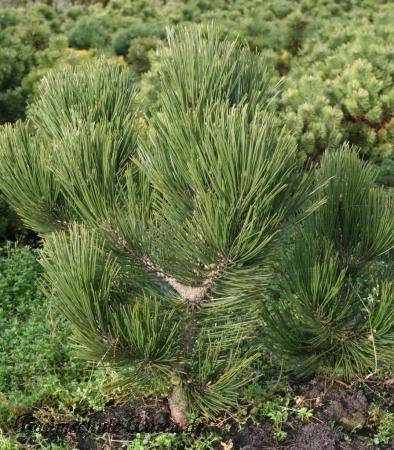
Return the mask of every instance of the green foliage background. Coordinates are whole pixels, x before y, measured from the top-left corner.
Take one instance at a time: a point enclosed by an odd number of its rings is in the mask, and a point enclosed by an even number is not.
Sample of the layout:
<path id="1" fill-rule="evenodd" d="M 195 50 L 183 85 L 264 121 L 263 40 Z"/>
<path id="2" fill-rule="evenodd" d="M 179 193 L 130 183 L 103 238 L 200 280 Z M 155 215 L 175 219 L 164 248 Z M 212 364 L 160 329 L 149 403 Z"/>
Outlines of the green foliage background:
<path id="1" fill-rule="evenodd" d="M 294 134 L 299 144 L 302 156 L 315 160 L 326 150 L 347 141 L 360 147 L 363 157 L 374 160 L 381 168 L 379 181 L 392 185 L 394 181 L 393 145 L 394 139 L 393 38 L 394 5 L 389 0 L 267 0 L 211 0 L 188 1 L 112 0 L 105 2 L 78 2 L 73 5 L 52 0 L 45 4 L 20 1 L 7 1 L 0 13 L 0 123 L 23 118 L 28 104 L 34 95 L 37 81 L 52 68 L 67 64 L 77 64 L 81 60 L 102 54 L 125 61 L 140 75 L 149 106 L 154 97 L 157 64 L 156 47 L 165 45 L 165 27 L 192 22 L 216 22 L 227 36 L 239 37 L 247 42 L 251 49 L 261 52 L 275 67 L 278 79 L 283 77 L 282 92 L 276 99 L 275 107 L 282 121 Z"/>

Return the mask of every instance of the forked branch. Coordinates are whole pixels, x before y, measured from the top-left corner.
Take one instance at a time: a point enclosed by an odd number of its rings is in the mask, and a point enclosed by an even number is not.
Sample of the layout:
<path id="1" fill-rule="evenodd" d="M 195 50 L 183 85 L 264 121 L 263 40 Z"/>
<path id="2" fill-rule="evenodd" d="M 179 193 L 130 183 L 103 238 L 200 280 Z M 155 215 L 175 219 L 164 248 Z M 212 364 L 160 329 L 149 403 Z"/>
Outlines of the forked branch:
<path id="1" fill-rule="evenodd" d="M 206 297 L 209 290 L 214 282 L 219 276 L 221 272 L 228 264 L 228 259 L 222 256 L 215 262 L 210 265 L 210 271 L 200 286 L 193 286 L 182 284 L 174 277 L 168 274 L 157 264 L 153 262 L 147 257 L 143 257 L 142 261 L 146 267 L 155 272 L 157 276 L 163 279 L 185 300 L 196 306 L 200 305 Z"/>
<path id="2" fill-rule="evenodd" d="M 220 255 L 217 261 L 213 263 L 209 266 L 210 271 L 206 277 L 202 282 L 200 286 L 192 286 L 181 283 L 173 276 L 167 273 L 161 266 L 154 262 L 147 256 L 143 256 L 138 258 L 144 266 L 156 274 L 160 278 L 164 280 L 185 300 L 194 306 L 198 306 L 202 304 L 215 280 L 219 277 L 223 269 L 228 265 L 229 261 L 225 256 Z M 109 235 L 123 251 L 129 251 L 129 247 L 125 239 L 122 235 L 119 230 L 109 229 L 107 227 L 106 231 Z"/>

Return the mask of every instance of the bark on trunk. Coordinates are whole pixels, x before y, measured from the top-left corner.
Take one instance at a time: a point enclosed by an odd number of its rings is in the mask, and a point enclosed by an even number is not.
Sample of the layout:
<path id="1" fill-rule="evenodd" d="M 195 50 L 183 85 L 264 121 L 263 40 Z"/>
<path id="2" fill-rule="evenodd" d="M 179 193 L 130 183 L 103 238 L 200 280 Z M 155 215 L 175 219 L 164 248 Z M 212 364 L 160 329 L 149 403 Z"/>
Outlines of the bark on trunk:
<path id="1" fill-rule="evenodd" d="M 175 385 L 174 385 L 172 390 L 168 398 L 169 408 L 170 406 L 171 417 L 174 423 L 178 425 L 181 428 L 186 428 L 188 424 L 187 413 L 187 402 L 184 396 L 182 388 L 180 383 Z"/>

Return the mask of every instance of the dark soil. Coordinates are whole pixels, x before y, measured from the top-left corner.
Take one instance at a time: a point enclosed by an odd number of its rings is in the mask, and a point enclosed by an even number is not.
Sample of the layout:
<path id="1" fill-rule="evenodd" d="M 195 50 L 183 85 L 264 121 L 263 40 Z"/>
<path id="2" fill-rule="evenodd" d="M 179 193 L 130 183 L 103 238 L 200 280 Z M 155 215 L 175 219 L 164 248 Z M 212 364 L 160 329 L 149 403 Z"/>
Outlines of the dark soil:
<path id="1" fill-rule="evenodd" d="M 223 433 L 220 427 L 213 425 L 199 425 L 193 434 L 197 435 L 204 429 L 214 431 L 222 435 L 222 443 L 217 446 L 218 450 L 226 449 L 243 450 L 278 449 L 303 450 L 341 450 L 394 449 L 394 442 L 378 447 L 366 446 L 366 437 L 372 430 L 366 430 L 367 411 L 370 400 L 376 403 L 382 399 L 368 398 L 363 391 L 334 386 L 328 389 L 316 383 L 299 388 L 299 404 L 313 409 L 313 418 L 305 422 L 292 415 L 284 427 L 288 437 L 282 442 L 277 441 L 272 424 L 269 420 L 263 419 L 257 424 L 249 420 L 240 428 L 239 423 L 230 418 L 227 422 L 230 431 Z M 54 421 L 40 419 L 39 415 L 22 417 L 18 428 L 24 431 L 19 439 L 22 444 L 34 444 L 34 431 L 39 427 L 41 435 L 50 443 L 65 443 L 78 450 L 101 450 L 126 448 L 124 442 L 132 440 L 136 433 L 177 432 L 176 427 L 172 424 L 167 405 L 163 400 L 146 405 L 111 405 L 101 412 L 89 412 L 81 417 Z M 391 406 L 384 401 L 386 409 Z"/>
<path id="2" fill-rule="evenodd" d="M 288 434 L 287 438 L 281 443 L 277 442 L 271 425 L 266 422 L 258 426 L 250 425 L 236 434 L 233 439 L 234 449 L 247 450 L 270 449 L 279 449 L 284 448 L 294 450 L 365 450 L 373 448 L 364 445 L 365 436 L 358 435 L 366 423 L 366 418 L 368 403 L 367 399 L 363 392 L 346 389 L 330 389 L 324 394 L 320 385 L 306 390 L 301 390 L 302 395 L 300 404 L 313 408 L 314 414 L 312 420 L 304 423 L 294 416 L 285 428 Z M 334 423 L 339 426 L 333 427 Z"/>
<path id="3" fill-rule="evenodd" d="M 135 433 L 168 431 L 173 428 L 167 406 L 162 402 L 156 402 L 149 405 L 140 406 L 122 405 L 113 405 L 100 412 L 90 412 L 84 416 L 73 420 L 49 421 L 38 421 L 30 416 L 23 417 L 18 427 L 25 430 L 24 437 L 20 438 L 21 444 L 34 444 L 34 431 L 38 425 L 42 436 L 50 443 L 56 443 L 63 442 L 71 445 L 79 450 L 98 450 L 103 448 L 96 440 L 97 436 L 107 435 L 114 441 L 126 441 L 132 439 Z M 123 446 L 114 444 L 111 448 L 120 448 Z"/>
<path id="4" fill-rule="evenodd" d="M 237 435 L 233 441 L 235 449 L 249 450 L 268 449 L 277 449 L 284 448 L 294 450 L 333 450 L 368 449 L 358 439 L 352 440 L 351 444 L 344 442 L 340 432 L 327 426 L 329 425 L 314 422 L 310 422 L 293 431 L 285 441 L 279 444 L 273 437 L 272 429 L 266 424 L 258 428 L 251 426 L 243 430 Z"/>

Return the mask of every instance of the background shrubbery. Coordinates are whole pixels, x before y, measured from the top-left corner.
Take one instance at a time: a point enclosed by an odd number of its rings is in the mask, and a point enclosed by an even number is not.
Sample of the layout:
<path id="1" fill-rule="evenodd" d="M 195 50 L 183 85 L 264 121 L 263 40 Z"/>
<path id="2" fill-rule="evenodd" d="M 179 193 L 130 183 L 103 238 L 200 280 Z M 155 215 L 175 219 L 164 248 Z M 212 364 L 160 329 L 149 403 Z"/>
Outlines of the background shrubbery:
<path id="1" fill-rule="evenodd" d="M 0 123 L 23 118 L 27 107 L 34 95 L 36 82 L 51 69 L 105 53 L 109 57 L 117 57 L 132 67 L 138 75 L 142 75 L 147 108 L 155 98 L 155 49 L 165 42 L 165 27 L 182 23 L 215 21 L 227 36 L 239 37 L 247 42 L 251 49 L 261 52 L 276 68 L 277 78 L 283 78 L 281 94 L 276 99 L 275 106 L 283 123 L 295 134 L 302 156 L 314 160 L 318 159 L 324 151 L 346 141 L 359 146 L 363 158 L 371 159 L 381 167 L 378 181 L 390 185 L 394 183 L 393 143 L 394 139 L 393 34 L 394 6 L 389 0 L 336 1 L 292 0 L 235 0 L 230 2 L 223 0 L 191 2 L 178 0 L 152 2 L 147 0 L 111 0 L 107 2 L 79 2 L 72 4 L 54 1 L 48 4 L 21 2 L 6 2 L 0 14 Z"/>
<path id="2" fill-rule="evenodd" d="M 53 9 L 43 4 L 36 4 L 27 10 L 16 8 L 0 9 L 0 122 L 14 121 L 19 118 L 23 118 L 27 102 L 31 92 L 24 87 L 24 79 L 34 68 L 37 64 L 37 54 L 48 47 L 51 35 L 59 31 L 60 21 Z"/>

